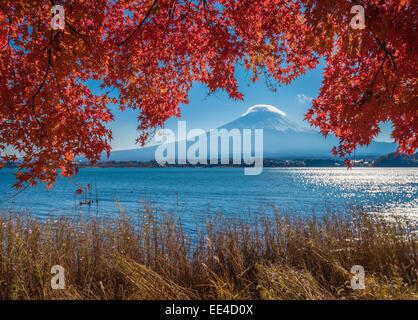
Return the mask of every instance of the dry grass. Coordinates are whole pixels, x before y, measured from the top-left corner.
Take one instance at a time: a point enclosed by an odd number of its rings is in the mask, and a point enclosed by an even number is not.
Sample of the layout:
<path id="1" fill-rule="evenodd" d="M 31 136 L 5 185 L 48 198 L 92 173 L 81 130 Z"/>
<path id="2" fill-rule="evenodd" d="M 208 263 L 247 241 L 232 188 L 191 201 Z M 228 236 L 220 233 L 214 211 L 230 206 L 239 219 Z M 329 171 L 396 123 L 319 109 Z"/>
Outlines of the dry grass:
<path id="1" fill-rule="evenodd" d="M 193 241 L 183 232 L 180 220 L 168 214 L 157 213 L 145 205 L 140 215 L 134 219 L 129 219 L 122 213 L 113 220 L 68 217 L 41 222 L 26 215 L 11 214 L 0 217 L 0 299 L 418 299 L 417 285 L 418 271 L 416 240 L 408 228 L 397 223 L 390 223 L 373 218 L 361 212 L 349 217 L 332 216 L 304 219 L 280 215 L 259 218 L 253 221 L 227 219 L 221 216 L 212 217 L 195 229 Z M 353 290 L 350 285 L 350 270 L 353 265 L 363 265 L 366 271 L 366 290 Z M 59 264 L 65 268 L 66 290 L 51 290 L 51 266 Z"/>

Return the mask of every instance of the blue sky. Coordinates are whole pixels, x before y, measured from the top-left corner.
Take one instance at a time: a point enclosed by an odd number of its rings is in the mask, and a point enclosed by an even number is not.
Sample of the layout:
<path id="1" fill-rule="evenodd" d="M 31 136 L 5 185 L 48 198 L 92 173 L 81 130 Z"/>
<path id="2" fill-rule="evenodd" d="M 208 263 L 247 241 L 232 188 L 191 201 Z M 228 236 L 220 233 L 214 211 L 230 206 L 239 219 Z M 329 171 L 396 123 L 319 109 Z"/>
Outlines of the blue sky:
<path id="1" fill-rule="evenodd" d="M 308 127 L 308 123 L 302 119 L 311 105 L 311 99 L 318 95 L 322 80 L 323 64 L 314 70 L 310 71 L 287 86 L 283 85 L 274 92 L 267 87 L 262 76 L 257 83 L 252 83 L 249 79 L 251 75 L 241 68 L 237 69 L 236 75 L 240 90 L 244 95 L 244 101 L 236 101 L 229 99 L 226 93 L 220 91 L 208 97 L 208 90 L 205 86 L 196 83 L 191 90 L 189 98 L 190 104 L 181 106 L 181 120 L 187 120 L 187 129 L 198 128 L 205 130 L 218 127 L 239 117 L 251 106 L 257 104 L 270 104 L 284 111 L 291 120 L 303 126 Z M 132 149 L 140 147 L 134 143 L 139 134 L 136 129 L 138 124 L 137 119 L 139 111 L 127 110 L 123 112 L 119 111 L 117 106 L 112 106 L 115 116 L 115 120 L 110 126 L 113 132 L 112 150 Z M 378 136 L 378 141 L 390 141 L 390 125 L 384 125 L 383 132 Z M 166 127 L 176 131 L 178 118 L 171 118 L 166 123 Z"/>

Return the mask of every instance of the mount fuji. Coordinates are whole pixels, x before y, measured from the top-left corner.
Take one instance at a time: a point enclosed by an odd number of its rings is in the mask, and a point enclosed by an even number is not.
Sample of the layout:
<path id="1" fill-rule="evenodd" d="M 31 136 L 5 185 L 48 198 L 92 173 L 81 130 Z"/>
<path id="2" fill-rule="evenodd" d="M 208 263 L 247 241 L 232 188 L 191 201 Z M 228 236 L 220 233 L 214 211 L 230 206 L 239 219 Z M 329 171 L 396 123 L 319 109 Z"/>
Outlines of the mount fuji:
<path id="1" fill-rule="evenodd" d="M 331 149 L 338 144 L 338 140 L 335 136 L 330 135 L 325 139 L 323 135 L 312 129 L 302 127 L 289 119 L 284 111 L 270 105 L 254 105 L 247 110 L 241 117 L 218 128 L 228 130 L 237 129 L 242 133 L 242 129 L 252 129 L 253 135 L 255 129 L 263 129 L 263 154 L 264 158 L 279 158 L 283 159 L 300 158 L 332 158 Z M 111 152 L 109 161 L 149 161 L 155 159 L 155 151 L 158 146 L 154 146 L 128 150 L 124 150 Z M 373 142 L 367 147 L 361 147 L 356 150 L 356 156 L 381 156 L 395 151 L 396 147 L 393 143 L 379 142 Z M 193 141 L 187 141 L 187 148 L 195 142 Z M 206 133 L 207 142 L 209 140 L 209 133 Z M 176 144 L 177 151 L 177 142 L 173 142 Z M 254 143 L 252 147 L 254 151 Z"/>

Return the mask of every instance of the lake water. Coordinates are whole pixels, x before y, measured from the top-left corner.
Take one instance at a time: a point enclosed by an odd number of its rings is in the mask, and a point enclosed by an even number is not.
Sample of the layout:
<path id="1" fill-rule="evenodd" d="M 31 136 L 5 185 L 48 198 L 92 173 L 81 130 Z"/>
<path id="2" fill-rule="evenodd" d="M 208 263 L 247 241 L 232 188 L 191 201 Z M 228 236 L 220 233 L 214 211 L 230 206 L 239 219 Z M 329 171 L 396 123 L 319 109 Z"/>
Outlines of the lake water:
<path id="1" fill-rule="evenodd" d="M 396 214 L 418 222 L 418 168 L 356 168 L 349 170 L 342 168 L 265 168 L 262 174 L 257 176 L 245 176 L 242 168 L 106 168 L 81 169 L 73 183 L 65 179 L 61 180 L 48 192 L 43 184 L 34 189 L 28 189 L 16 195 L 10 187 L 14 182 L 13 169 L 0 170 L 0 210 L 7 210 L 12 207 L 17 211 L 30 211 L 32 215 L 42 218 L 70 213 L 80 210 L 80 196 L 75 197 L 76 186 L 74 182 L 83 185 L 91 184 L 93 190 L 91 198 L 100 200 L 91 207 L 82 206 L 81 210 L 87 214 L 116 215 L 118 202 L 127 215 L 137 213 L 144 199 L 163 210 L 180 214 L 191 223 L 195 217 L 221 212 L 226 216 L 255 215 L 262 213 L 270 214 L 274 205 L 278 211 L 289 212 L 301 215 L 321 214 L 328 211 L 337 212 L 346 211 L 358 206 L 370 211 L 388 215 Z"/>

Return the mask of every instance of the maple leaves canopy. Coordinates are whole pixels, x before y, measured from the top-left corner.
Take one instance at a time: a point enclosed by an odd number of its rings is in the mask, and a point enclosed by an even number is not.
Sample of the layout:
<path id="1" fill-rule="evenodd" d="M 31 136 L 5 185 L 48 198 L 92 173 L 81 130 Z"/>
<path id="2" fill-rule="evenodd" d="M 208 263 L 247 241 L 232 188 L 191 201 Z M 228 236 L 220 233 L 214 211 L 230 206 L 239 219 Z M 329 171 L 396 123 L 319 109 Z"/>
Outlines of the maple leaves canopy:
<path id="1" fill-rule="evenodd" d="M 418 1 L 384 1 L 380 0 L 360 1 L 351 1 L 350 5 L 359 3 L 365 7 L 366 28 L 360 32 L 352 29 L 348 24 L 344 23 L 344 17 L 349 9 L 346 1 L 333 1 L 334 5 L 329 6 L 330 1 L 319 1 L 305 0 L 307 23 L 312 26 L 318 26 L 307 36 L 314 50 L 324 57 L 326 64 L 323 83 L 318 97 L 305 117 L 313 125 L 319 127 L 325 136 L 331 133 L 340 138 L 340 145 L 333 150 L 334 155 L 342 157 L 352 153 L 358 145 L 368 145 L 379 132 L 379 123 L 389 121 L 393 124 L 392 136 L 398 144 L 397 152 L 413 154 L 418 146 L 418 104 L 417 87 L 418 81 L 417 18 Z M 321 17 L 327 11 L 327 19 Z"/>
<path id="2" fill-rule="evenodd" d="M 390 1 L 251 0 L 189 1 L 170 0 L 70 1 L 0 1 L 0 162 L 17 161 L 16 152 L 23 157 L 18 170 L 16 188 L 26 183 L 35 184 L 39 179 L 51 186 L 59 172 L 64 176 L 72 176 L 77 170 L 72 161 L 77 155 L 85 155 L 89 161 L 97 161 L 103 152 L 110 152 L 111 133 L 106 124 L 113 119 L 109 104 L 116 103 L 122 109 L 131 108 L 140 110 L 139 120 L 140 142 L 145 143 L 151 129 L 162 125 L 170 117 L 180 115 L 179 105 L 188 103 L 188 93 L 194 81 L 206 84 L 210 92 L 225 90 L 232 99 L 243 99 L 234 76 L 236 65 L 241 64 L 252 73 L 254 82 L 262 74 L 279 84 L 286 84 L 318 65 L 321 56 L 325 59 L 324 83 L 306 118 L 326 135 L 332 133 L 340 138 L 340 146 L 333 152 L 341 156 L 348 154 L 358 145 L 368 144 L 379 131 L 379 122 L 391 120 L 394 126 L 393 136 L 399 144 L 399 151 L 413 153 L 417 146 L 417 88 L 416 2 L 396 0 Z M 350 29 L 350 8 L 355 4 L 364 5 L 366 13 L 366 30 Z M 64 6 L 66 23 L 64 31 L 51 29 L 51 7 L 57 4 Z M 102 89 L 117 92 L 116 98 L 106 92 L 94 94 L 86 84 L 90 80 L 100 81 Z"/>

